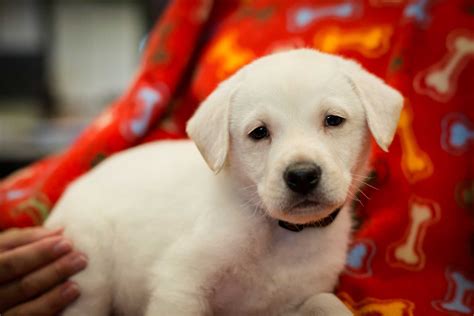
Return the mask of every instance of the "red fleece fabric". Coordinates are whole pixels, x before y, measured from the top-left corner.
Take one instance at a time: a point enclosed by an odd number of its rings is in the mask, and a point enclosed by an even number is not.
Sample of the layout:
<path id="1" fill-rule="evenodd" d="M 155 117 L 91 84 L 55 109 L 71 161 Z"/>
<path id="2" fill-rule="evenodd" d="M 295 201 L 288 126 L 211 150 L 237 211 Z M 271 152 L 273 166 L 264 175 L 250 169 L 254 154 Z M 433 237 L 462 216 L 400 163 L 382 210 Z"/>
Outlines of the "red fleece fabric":
<path id="1" fill-rule="evenodd" d="M 309 0 L 220 0 L 174 0 L 169 6 L 150 34 L 140 69 L 130 88 L 89 126 L 70 148 L 20 171 L 0 182 L 0 229 L 40 225 L 44 220 L 69 183 L 112 154 L 144 142 L 185 137 L 184 124 L 202 100 L 224 79 L 241 67 L 260 56 L 281 50 L 300 47 L 310 47 L 354 59 L 403 93 L 406 100 L 396 136 L 388 154 L 374 147 L 373 171 L 360 193 L 355 213 L 357 227 L 345 270 L 337 290 L 339 297 L 358 315 L 474 315 L 474 249 L 472 153 L 474 110 L 474 2 L 467 0 L 434 1 L 426 0 L 343 0 L 339 1 Z"/>

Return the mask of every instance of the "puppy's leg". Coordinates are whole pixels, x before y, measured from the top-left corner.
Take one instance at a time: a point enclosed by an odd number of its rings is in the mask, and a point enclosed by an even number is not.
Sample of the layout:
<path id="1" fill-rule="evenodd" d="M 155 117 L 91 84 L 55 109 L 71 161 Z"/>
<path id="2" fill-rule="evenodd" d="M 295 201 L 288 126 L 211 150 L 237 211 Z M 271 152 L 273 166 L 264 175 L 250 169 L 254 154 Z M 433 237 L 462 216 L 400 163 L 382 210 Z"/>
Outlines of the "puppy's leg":
<path id="1" fill-rule="evenodd" d="M 206 297 L 199 292 L 200 290 L 195 286 L 190 286 L 189 289 L 180 288 L 180 289 L 175 288 L 171 289 L 162 287 L 154 289 L 152 296 L 146 311 L 145 316 L 162 315 L 187 316 L 205 316 L 212 315 L 212 310 Z"/>
<path id="2" fill-rule="evenodd" d="M 218 269 L 214 263 L 216 259 L 208 249 L 203 249 L 191 241 L 189 241 L 175 246 L 167 252 L 164 258 L 156 263 L 153 269 L 152 294 L 145 315 L 147 316 L 162 315 L 185 316 L 203 316 L 212 314 L 212 309 L 209 302 L 209 298 L 213 280 Z"/>
<path id="3" fill-rule="evenodd" d="M 352 312 L 332 293 L 322 293 L 313 296 L 306 300 L 303 304 L 294 315 L 307 316 L 353 316 Z"/>
<path id="4" fill-rule="evenodd" d="M 161 276 L 155 281 L 160 284 L 154 288 L 145 315 L 147 316 L 162 315 L 185 316 L 203 316 L 212 315 L 212 310 L 207 297 L 206 290 L 201 287 L 205 287 L 203 278 L 193 274 L 189 269 L 182 267 L 162 266 L 158 268 L 162 270 Z"/>

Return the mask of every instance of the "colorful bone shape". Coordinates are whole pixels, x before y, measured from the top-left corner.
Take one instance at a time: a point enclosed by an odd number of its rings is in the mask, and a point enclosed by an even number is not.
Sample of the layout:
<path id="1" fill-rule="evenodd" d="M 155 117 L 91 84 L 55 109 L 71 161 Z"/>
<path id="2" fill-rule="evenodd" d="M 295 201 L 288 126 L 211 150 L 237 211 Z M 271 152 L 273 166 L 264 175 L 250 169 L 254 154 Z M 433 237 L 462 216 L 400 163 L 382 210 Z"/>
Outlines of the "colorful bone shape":
<path id="1" fill-rule="evenodd" d="M 447 38 L 447 44 L 448 52 L 441 60 L 426 70 L 420 73 L 415 77 L 414 84 L 414 88 L 418 93 L 425 94 L 437 101 L 442 102 L 446 102 L 452 98 L 456 91 L 459 76 L 469 61 L 474 55 L 474 33 L 466 31 L 452 31 Z"/>
<path id="2" fill-rule="evenodd" d="M 360 4 L 355 2 L 347 2 L 338 4 L 323 6 L 300 6 L 289 10 L 287 18 L 287 28 L 289 32 L 296 32 L 304 30 L 312 24 L 318 21 L 329 18 L 346 19 L 354 18 L 360 14 L 362 8 Z"/>
<path id="3" fill-rule="evenodd" d="M 429 156 L 419 146 L 414 135 L 414 132 L 412 127 L 413 117 L 412 111 L 410 106 L 407 102 L 401 113 L 398 129 L 398 136 L 399 134 L 402 149 L 401 166 L 403 172 L 408 181 L 412 183 L 428 177 L 433 173 L 433 165 Z"/>
<path id="4" fill-rule="evenodd" d="M 457 155 L 462 154 L 468 150 L 469 146 L 474 140 L 474 132 L 473 125 L 465 115 L 460 113 L 450 113 L 444 117 L 441 124 L 442 128 L 441 141 L 441 145 L 443 149 L 450 153 Z"/>
<path id="5" fill-rule="evenodd" d="M 3 180 L 2 184 L 3 188 L 0 192 L 0 204 L 7 202 L 13 201 L 22 200 L 29 196 L 32 191 L 36 189 L 35 185 L 31 183 L 31 179 L 35 177 L 41 176 L 43 174 L 48 174 L 50 168 L 44 168 L 44 165 L 50 164 L 53 165 L 52 161 L 44 160 L 43 162 L 39 162 L 33 165 L 24 168 L 17 171 L 13 174 Z"/>
<path id="6" fill-rule="evenodd" d="M 153 107 L 161 100 L 161 95 L 156 91 L 152 89 L 144 87 L 138 92 L 137 97 L 142 105 L 143 103 L 143 110 L 142 115 L 133 119 L 130 123 L 130 128 L 134 135 L 138 136 L 142 136 L 145 132 L 149 121 L 151 117 Z"/>
<path id="7" fill-rule="evenodd" d="M 404 237 L 400 241 L 390 245 L 387 249 L 386 259 L 391 266 L 401 267 L 410 270 L 419 270 L 423 268 L 425 263 L 425 255 L 422 248 L 423 243 L 427 228 L 440 220 L 440 210 L 438 204 L 415 197 L 410 201 L 409 210 L 409 223 Z"/>
<path id="8" fill-rule="evenodd" d="M 355 302 L 348 294 L 343 292 L 338 294 L 341 300 L 350 308 L 354 315 L 361 316 L 414 316 L 414 303 L 410 301 L 402 299 L 388 299 L 384 300 L 373 298 L 366 298 L 359 302 Z"/>
<path id="9" fill-rule="evenodd" d="M 430 0 L 419 0 L 416 2 L 412 3 L 406 7 L 405 11 L 404 12 L 404 16 L 408 18 L 413 18 L 419 23 L 425 23 L 428 21 L 429 17 L 427 10 L 427 5 L 429 1 Z"/>
<path id="10" fill-rule="evenodd" d="M 345 269 L 345 273 L 355 277 L 366 277 L 372 275 L 372 271 L 371 262 L 374 255 L 376 251 L 376 246 L 372 240 L 359 240 L 351 246 L 349 251 Z"/>
<path id="11" fill-rule="evenodd" d="M 135 93 L 134 103 L 128 116 L 120 127 L 123 137 L 129 140 L 134 140 L 144 135 L 152 119 L 153 115 L 156 111 L 157 106 L 164 105 L 164 100 L 168 98 L 165 96 L 168 92 L 167 86 L 160 82 L 153 87 L 146 85 L 138 88 Z"/>
<path id="12" fill-rule="evenodd" d="M 313 43 L 315 48 L 328 53 L 336 53 L 347 50 L 350 51 L 356 51 L 369 58 L 377 58 L 384 54 L 388 51 L 390 44 L 390 39 L 393 31 L 391 25 L 379 25 L 377 26 L 367 27 L 355 29 L 342 29 L 338 27 L 330 27 L 322 30 L 314 36 Z"/>
<path id="13" fill-rule="evenodd" d="M 16 190 L 12 190 L 6 191 L 4 200 L 9 201 L 21 199 L 27 195 L 31 190 L 18 189 Z M 1 198 L 0 200 L 1 202 Z"/>
<path id="14" fill-rule="evenodd" d="M 237 40 L 238 36 L 238 31 L 230 31 L 225 35 L 220 37 L 220 38 L 211 48 L 206 58 L 210 63 L 217 63 L 217 78 L 224 79 L 241 67 L 254 59 L 255 55 L 251 50 L 240 47 Z"/>
<path id="15" fill-rule="evenodd" d="M 0 191 L 0 204 L 7 203 L 13 201 L 24 199 L 27 195 L 31 193 L 31 189 L 12 189 L 8 190 L 8 189 L 4 191 Z"/>
<path id="16" fill-rule="evenodd" d="M 474 281 L 469 280 L 461 273 L 457 271 L 452 271 L 448 269 L 446 273 L 446 277 L 448 281 L 448 290 L 444 300 L 441 300 L 432 302 L 433 307 L 441 311 L 448 312 L 456 312 L 464 314 L 472 315 L 474 309 L 468 305 L 470 303 L 467 303 L 469 294 L 473 295 L 474 287 Z"/>
<path id="17" fill-rule="evenodd" d="M 35 225 L 41 225 L 46 219 L 52 206 L 49 200 L 45 195 L 41 193 L 22 202 L 18 206 L 12 210 L 12 214 L 14 217 L 19 216 L 23 214 L 28 214 L 31 219 L 33 219 Z"/>

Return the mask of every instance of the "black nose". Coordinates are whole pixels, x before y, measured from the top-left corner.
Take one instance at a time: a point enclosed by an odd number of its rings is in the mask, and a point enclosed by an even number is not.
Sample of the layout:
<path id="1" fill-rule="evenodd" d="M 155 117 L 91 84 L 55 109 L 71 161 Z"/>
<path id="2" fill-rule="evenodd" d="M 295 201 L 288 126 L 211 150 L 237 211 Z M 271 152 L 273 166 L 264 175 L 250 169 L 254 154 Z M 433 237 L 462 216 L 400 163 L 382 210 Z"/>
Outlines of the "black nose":
<path id="1" fill-rule="evenodd" d="M 304 194 L 308 194 L 316 187 L 319 182 L 322 173 L 321 168 L 313 163 L 303 162 L 298 162 L 300 163 L 295 163 L 288 166 L 284 173 L 283 177 L 288 187 L 293 191 L 297 193 Z"/>

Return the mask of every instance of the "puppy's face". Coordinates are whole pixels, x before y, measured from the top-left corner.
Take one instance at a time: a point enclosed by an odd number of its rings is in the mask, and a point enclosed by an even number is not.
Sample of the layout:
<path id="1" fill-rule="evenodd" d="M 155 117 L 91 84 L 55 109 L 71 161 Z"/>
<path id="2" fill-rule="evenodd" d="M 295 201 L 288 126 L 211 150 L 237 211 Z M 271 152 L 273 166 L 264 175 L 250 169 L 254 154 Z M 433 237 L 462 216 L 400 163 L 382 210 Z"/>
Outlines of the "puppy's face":
<path id="1" fill-rule="evenodd" d="M 230 137 L 229 167 L 241 180 L 243 187 L 250 188 L 254 183 L 257 194 L 255 201 L 272 217 L 295 223 L 303 223 L 316 220 L 327 215 L 344 204 L 348 197 L 354 194 L 353 178 L 361 175 L 369 145 L 369 133 L 363 108 L 348 80 L 340 73 L 332 71 L 330 66 L 320 65 L 317 71 L 309 71 L 300 63 L 286 63 L 276 66 L 269 63 L 263 65 L 243 82 L 232 98 L 229 129 Z"/>
<path id="2" fill-rule="evenodd" d="M 190 122 L 188 131 L 197 144 L 212 169 L 217 170 L 225 166 L 242 189 L 240 193 L 256 208 L 260 208 L 271 217 L 293 223 L 308 223 L 327 216 L 353 196 L 364 170 L 369 149 L 369 134 L 371 130 L 381 147 L 387 147 L 393 136 L 401 105 L 401 97 L 375 77 L 368 91 L 363 91 L 356 85 L 361 75 L 372 76 L 354 64 L 336 57 L 305 50 L 299 50 L 265 57 L 249 65 L 218 89 L 222 89 L 209 98 Z M 390 105 L 381 112 L 372 110 L 367 103 L 374 99 L 370 89 L 386 89 L 383 97 Z M 223 137 L 206 133 L 207 126 L 220 117 L 222 121 L 216 124 L 227 131 Z M 224 103 L 229 105 L 205 111 L 206 123 L 199 117 L 207 103 Z M 213 144 L 199 145 L 201 139 L 208 142 L 213 138 Z M 371 122 L 378 119 L 384 121 L 385 126 Z"/>

